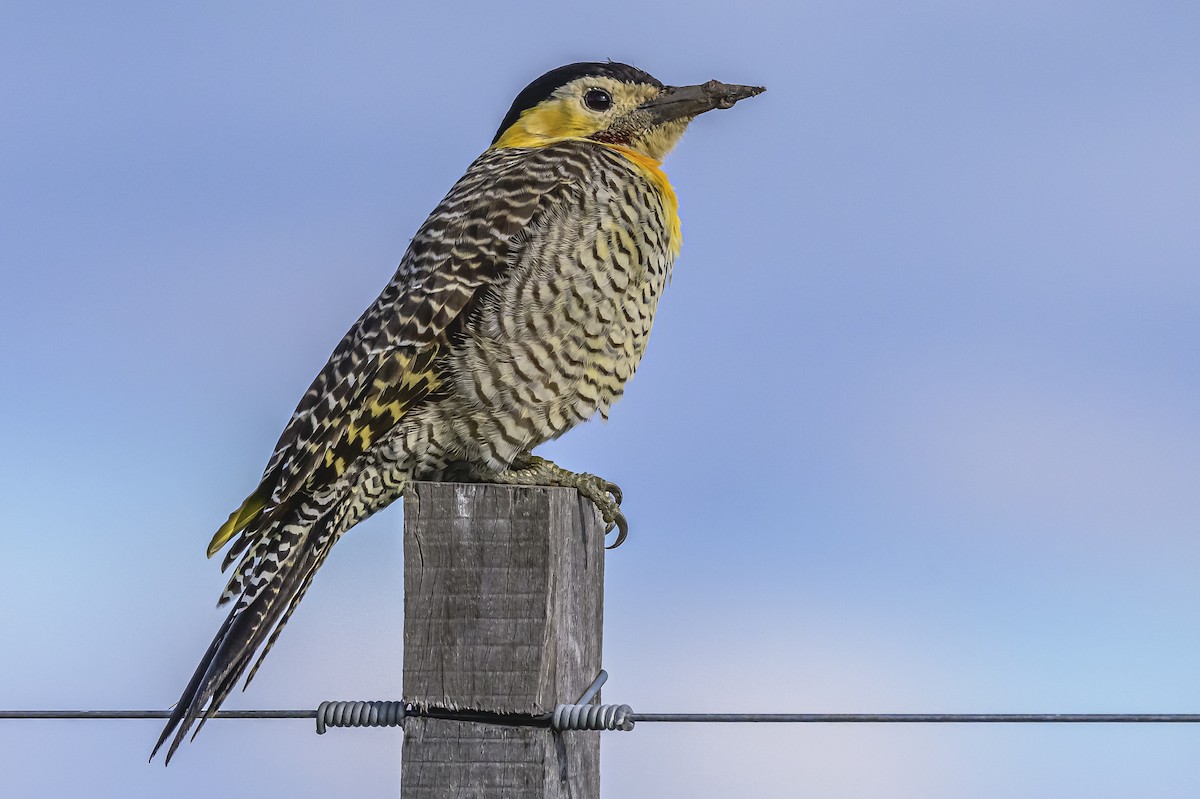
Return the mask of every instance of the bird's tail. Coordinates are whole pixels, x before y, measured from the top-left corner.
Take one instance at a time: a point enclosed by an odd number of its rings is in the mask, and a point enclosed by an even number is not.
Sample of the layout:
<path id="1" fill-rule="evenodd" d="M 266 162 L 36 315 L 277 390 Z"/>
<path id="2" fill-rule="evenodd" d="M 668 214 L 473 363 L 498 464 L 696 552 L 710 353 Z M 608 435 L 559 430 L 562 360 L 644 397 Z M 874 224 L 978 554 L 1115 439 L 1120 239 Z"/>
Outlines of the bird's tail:
<path id="1" fill-rule="evenodd" d="M 215 713 L 247 668 L 256 651 L 263 648 L 247 679 L 248 684 L 311 583 L 314 573 L 324 560 L 342 528 L 336 501 L 322 504 L 310 496 L 290 511 L 282 506 L 271 510 L 251 526 L 257 532 L 241 537 L 232 554 L 246 550 L 233 574 L 219 604 L 236 601 L 193 675 L 151 753 L 151 759 L 170 738 L 165 761 L 169 760 L 191 728 L 196 725 L 196 733 Z"/>

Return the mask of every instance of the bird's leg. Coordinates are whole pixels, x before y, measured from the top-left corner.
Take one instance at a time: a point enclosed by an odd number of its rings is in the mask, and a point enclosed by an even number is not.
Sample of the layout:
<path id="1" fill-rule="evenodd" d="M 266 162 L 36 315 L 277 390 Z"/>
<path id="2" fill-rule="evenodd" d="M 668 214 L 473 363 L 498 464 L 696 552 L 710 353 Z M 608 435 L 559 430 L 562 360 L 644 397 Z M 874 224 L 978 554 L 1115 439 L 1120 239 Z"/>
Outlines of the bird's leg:
<path id="1" fill-rule="evenodd" d="M 546 459 L 525 452 L 515 459 L 509 468 L 501 471 L 494 471 L 478 464 L 459 462 L 452 465 L 445 473 L 446 479 L 509 485 L 548 486 L 575 488 L 579 493 L 594 504 L 607 526 L 606 533 L 618 529 L 617 539 L 610 548 L 617 548 L 628 535 L 628 523 L 620 508 L 622 493 L 618 486 L 592 474 L 571 472 Z"/>

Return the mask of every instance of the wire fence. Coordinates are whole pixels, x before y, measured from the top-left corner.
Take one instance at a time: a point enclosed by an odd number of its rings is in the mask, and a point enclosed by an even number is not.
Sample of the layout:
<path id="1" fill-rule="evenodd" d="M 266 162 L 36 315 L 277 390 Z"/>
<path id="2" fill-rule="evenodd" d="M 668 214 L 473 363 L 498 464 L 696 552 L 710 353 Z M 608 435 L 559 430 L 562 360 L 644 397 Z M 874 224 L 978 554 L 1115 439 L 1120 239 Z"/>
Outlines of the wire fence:
<path id="1" fill-rule="evenodd" d="M 443 708 L 396 701 L 325 701 L 313 710 L 219 710 L 210 717 L 220 719 L 315 719 L 318 734 L 323 734 L 328 727 L 401 727 L 405 718 L 427 718 L 507 726 L 544 727 L 559 731 L 576 730 L 630 730 L 638 723 L 1003 723 L 1093 724 L 1098 723 L 1200 723 L 1200 713 L 743 713 L 636 713 L 628 705 L 593 704 L 609 674 L 603 668 L 575 703 L 557 705 L 551 713 L 538 714 Z M 173 714 L 168 710 L 0 710 L 0 719 L 167 719 Z"/>
<path id="2" fill-rule="evenodd" d="M 631 723 L 897 723 L 914 724 L 937 723 L 1153 723 L 1200 723 L 1200 714 L 1192 713 L 640 713 L 630 711 L 623 717 Z M 0 720 L 46 720 L 83 719 L 87 720 L 166 719 L 172 715 L 170 710 L 0 710 Z M 406 706 L 404 716 L 516 726 L 552 726 L 549 716 L 490 713 L 483 711 L 456 711 L 440 708 L 417 708 Z M 295 710 L 277 709 L 222 710 L 213 715 L 214 719 L 319 719 L 320 709 Z M 327 722 L 325 726 L 377 726 L 373 724 L 339 724 Z M 590 705 L 599 708 L 612 706 Z"/>

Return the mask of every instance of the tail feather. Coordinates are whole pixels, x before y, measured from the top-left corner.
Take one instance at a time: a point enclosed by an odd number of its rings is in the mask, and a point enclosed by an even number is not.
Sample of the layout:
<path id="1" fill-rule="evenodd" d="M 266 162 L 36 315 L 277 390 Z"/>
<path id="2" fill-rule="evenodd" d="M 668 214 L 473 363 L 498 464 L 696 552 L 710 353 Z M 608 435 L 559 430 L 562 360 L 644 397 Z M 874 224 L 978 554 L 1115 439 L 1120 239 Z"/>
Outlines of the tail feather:
<path id="1" fill-rule="evenodd" d="M 277 525 L 272 524 L 270 528 L 257 535 L 231 575 L 217 603 L 218 608 L 235 599 L 240 599 L 247 594 L 247 585 L 263 567 L 264 554 L 268 548 L 277 547 Z M 243 539 L 236 542 L 240 549 L 246 549 L 247 540 Z"/>
<path id="2" fill-rule="evenodd" d="M 216 712 L 245 672 L 256 652 L 260 652 L 245 680 L 249 684 L 310 586 L 315 573 L 343 532 L 402 494 L 406 480 L 386 480 L 355 495 L 352 499 L 342 492 L 328 491 L 321 495 L 305 497 L 288 506 L 277 505 L 261 512 L 232 544 L 241 557 L 218 604 L 234 603 L 227 616 L 175 707 L 152 752 L 151 759 L 169 741 L 165 760 L 167 764 L 191 728 L 193 737 Z"/>
<path id="3" fill-rule="evenodd" d="M 207 554 L 210 558 L 225 545 L 233 536 L 249 527 L 260 516 L 270 497 L 270 483 L 265 478 L 251 495 L 246 498 L 239 508 L 232 512 L 227 520 L 214 535 L 207 549 Z"/>
<path id="4" fill-rule="evenodd" d="M 304 576 L 298 589 L 288 603 L 286 608 L 271 632 L 265 644 L 259 653 L 256 661 L 247 674 L 243 688 L 248 687 L 295 610 L 305 595 L 312 582 L 318 566 L 323 562 L 334 540 L 334 536 L 327 536 L 325 544 L 317 543 L 320 550 L 312 565 Z"/>
<path id="5" fill-rule="evenodd" d="M 173 711 L 170 719 L 160 735 L 150 755 L 151 761 L 184 716 L 191 704 L 191 698 L 196 696 L 211 664 L 219 648 L 235 619 L 236 611 L 231 611 L 214 638 L 182 694 Z M 178 738 L 170 748 L 166 759 L 168 763 L 179 742 Z"/>
<path id="6" fill-rule="evenodd" d="M 248 687 L 296 608 L 303 598 L 311 584 L 317 568 L 323 563 L 333 545 L 340 537 L 342 532 L 360 521 L 364 510 L 361 506 L 357 507 L 352 503 L 345 503 L 331 510 L 326 517 L 329 521 L 323 526 L 323 531 L 315 540 L 316 557 L 301 583 L 275 627 L 246 678 L 243 688 Z"/>
<path id="7" fill-rule="evenodd" d="M 223 558 L 220 571 L 224 572 L 232 565 L 234 561 L 238 560 L 251 544 L 258 540 L 258 536 L 248 536 L 244 532 L 235 539 Z"/>
<path id="8" fill-rule="evenodd" d="M 223 573 L 236 561 L 240 561 L 238 570 L 244 572 L 248 564 L 254 560 L 243 556 L 248 548 L 252 549 L 265 539 L 269 539 L 282 523 L 286 521 L 294 510 L 294 504 L 283 503 L 262 509 L 259 514 L 253 518 L 251 524 L 238 532 L 236 537 L 230 536 L 232 542 L 223 557 L 220 569 Z"/>
<path id="9" fill-rule="evenodd" d="M 194 740 L 208 720 L 214 717 L 220 705 L 232 690 L 237 681 L 239 673 L 244 669 L 246 658 L 242 658 L 233 667 L 213 692 L 213 697 L 208 701 L 208 705 L 201 713 L 198 707 L 196 717 L 190 720 L 189 724 L 194 721 L 195 725 L 188 740 Z M 169 751 L 165 762 L 169 763 L 170 758 L 187 732 L 187 729 L 181 729 L 178 734 Z"/>
<path id="10" fill-rule="evenodd" d="M 312 577 L 329 550 L 326 523 L 329 514 L 318 511 L 306 503 L 294 517 L 295 521 L 280 528 L 271 540 L 260 538 L 250 550 L 235 576 L 249 577 L 244 588 L 185 689 L 151 754 L 151 759 L 170 738 L 165 763 L 169 762 L 189 730 L 196 724 L 196 734 L 207 719 L 212 717 L 245 671 L 255 653 L 270 634 L 272 643 L 311 581 Z"/>

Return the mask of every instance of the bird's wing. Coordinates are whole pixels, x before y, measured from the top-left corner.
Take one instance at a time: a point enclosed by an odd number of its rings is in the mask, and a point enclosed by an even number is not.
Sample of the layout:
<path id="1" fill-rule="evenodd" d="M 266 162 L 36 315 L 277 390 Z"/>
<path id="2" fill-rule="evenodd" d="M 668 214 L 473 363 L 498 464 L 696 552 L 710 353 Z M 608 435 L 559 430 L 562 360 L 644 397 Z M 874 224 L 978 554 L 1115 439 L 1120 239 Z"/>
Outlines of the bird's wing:
<path id="1" fill-rule="evenodd" d="M 318 528 L 323 518 L 312 519 L 307 528 L 292 523 L 279 527 L 268 521 L 271 515 L 309 511 L 314 498 L 395 425 L 404 414 L 438 385 L 437 355 L 493 284 L 524 257 L 522 232 L 546 215 L 566 215 L 586 189 L 597 154 L 593 145 L 567 142 L 538 150 L 491 150 L 478 159 L 417 232 L 393 280 L 345 337 L 301 401 L 279 441 L 259 487 L 214 538 L 210 553 L 242 531 L 225 564 L 252 543 L 246 555 L 254 570 L 222 626 L 191 679 L 155 747 L 155 752 L 173 735 L 167 761 L 194 723 L 212 716 L 282 616 L 292 607 L 329 549 L 330 537 Z M 253 540 L 271 529 L 281 540 Z"/>
<path id="2" fill-rule="evenodd" d="M 435 365 L 439 351 L 475 302 L 520 256 L 521 234 L 542 213 L 561 213 L 563 204 L 582 191 L 596 146 L 571 142 L 531 151 L 500 150 L 487 152 L 476 161 L 419 229 L 391 282 L 344 337 L 301 400 L 280 437 L 259 485 L 213 536 L 207 554 L 213 555 L 239 533 L 244 533 L 225 558 L 223 569 L 240 555 L 268 517 L 298 495 L 310 495 L 332 484 L 352 462 L 382 438 L 413 406 L 440 384 Z M 562 159 L 564 148 L 578 153 L 579 158 Z"/>

